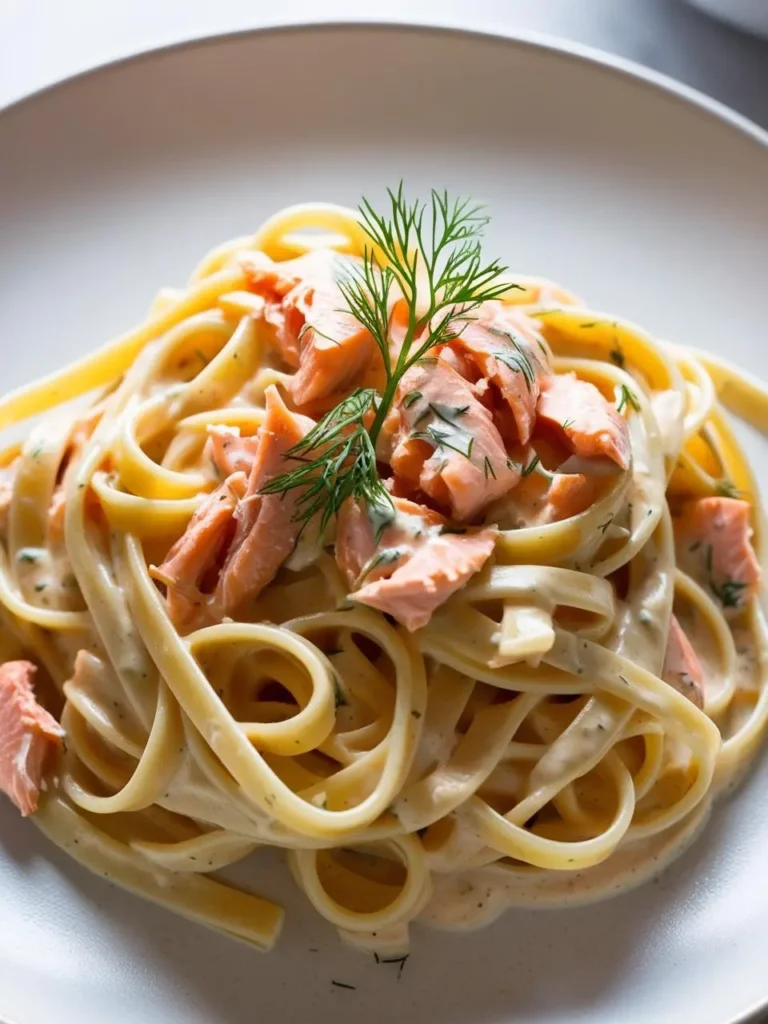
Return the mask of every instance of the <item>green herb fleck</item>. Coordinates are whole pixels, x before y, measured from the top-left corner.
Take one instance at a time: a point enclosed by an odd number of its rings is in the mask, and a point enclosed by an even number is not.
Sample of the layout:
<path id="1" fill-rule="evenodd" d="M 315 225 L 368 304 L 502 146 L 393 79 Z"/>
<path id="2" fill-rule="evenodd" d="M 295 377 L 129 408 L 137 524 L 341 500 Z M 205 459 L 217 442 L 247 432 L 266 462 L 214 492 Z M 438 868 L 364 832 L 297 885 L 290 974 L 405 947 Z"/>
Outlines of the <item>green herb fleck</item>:
<path id="1" fill-rule="evenodd" d="M 349 990 L 356 990 L 356 986 L 335 980 L 331 980 L 331 984 L 336 987 Z"/>
<path id="2" fill-rule="evenodd" d="M 530 475 L 536 468 L 540 464 L 540 459 L 538 455 L 535 455 L 529 464 L 523 468 L 521 473 L 522 477 L 526 477 Z"/>
<path id="3" fill-rule="evenodd" d="M 720 601 L 724 608 L 734 608 L 741 605 L 743 597 L 743 592 L 747 586 L 746 582 L 729 579 L 717 584 L 714 580 L 709 580 L 709 586 L 713 593 Z"/>
<path id="4" fill-rule="evenodd" d="M 496 480 L 496 474 L 493 468 L 490 458 L 486 455 L 484 458 L 484 464 L 483 464 L 485 479 L 487 480 L 489 476 Z"/>
<path id="5" fill-rule="evenodd" d="M 407 409 L 419 399 L 422 397 L 422 393 L 415 389 L 404 396 L 402 403 L 403 407 Z"/>
<path id="6" fill-rule="evenodd" d="M 619 401 L 617 405 L 617 412 L 621 413 L 625 408 L 628 405 L 637 412 L 640 412 L 641 407 L 638 399 L 634 392 L 625 384 L 620 385 L 620 394 Z"/>
<path id="7" fill-rule="evenodd" d="M 335 706 L 337 708 L 348 704 L 345 693 L 337 676 L 334 676 Z"/>
<path id="8" fill-rule="evenodd" d="M 733 482 L 727 479 L 723 479 L 718 481 L 715 489 L 718 496 L 736 499 L 741 496 L 741 491 L 737 488 Z"/>

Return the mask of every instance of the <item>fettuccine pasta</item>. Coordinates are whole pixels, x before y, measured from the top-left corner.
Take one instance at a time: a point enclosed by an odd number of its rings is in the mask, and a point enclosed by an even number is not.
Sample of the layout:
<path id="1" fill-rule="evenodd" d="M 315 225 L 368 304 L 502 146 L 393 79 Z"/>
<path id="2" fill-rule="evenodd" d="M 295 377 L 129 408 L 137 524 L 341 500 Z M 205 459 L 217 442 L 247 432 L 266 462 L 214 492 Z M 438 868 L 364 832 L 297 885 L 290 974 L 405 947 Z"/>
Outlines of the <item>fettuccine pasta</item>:
<path id="1" fill-rule="evenodd" d="M 259 883 L 260 850 L 284 848 L 295 882 L 317 911 L 356 947 L 394 956 L 406 952 L 412 922 L 456 929 L 477 928 L 509 907 L 566 905 L 599 898 L 654 875 L 698 834 L 716 796 L 736 783 L 761 742 L 768 713 L 765 625 L 759 577 L 764 535 L 758 487 L 722 405 L 766 431 L 768 396 L 762 384 L 712 356 L 660 341 L 619 318 L 595 312 L 551 282 L 493 271 L 485 285 L 466 262 L 431 295 L 423 239 L 417 245 L 418 295 L 410 297 L 391 252 L 357 212 L 321 203 L 281 210 L 252 235 L 218 246 L 201 261 L 185 288 L 161 291 L 142 324 L 78 363 L 0 400 L 2 428 L 38 416 L 24 444 L 9 447 L 0 460 L 0 785 L 45 834 L 87 868 L 146 898 L 266 951 L 279 935 L 283 913 Z M 229 884 L 225 868 L 251 857 L 254 892 Z M 413 239 L 393 238 L 407 269 Z M 406 368 L 408 345 L 425 351 Z"/>

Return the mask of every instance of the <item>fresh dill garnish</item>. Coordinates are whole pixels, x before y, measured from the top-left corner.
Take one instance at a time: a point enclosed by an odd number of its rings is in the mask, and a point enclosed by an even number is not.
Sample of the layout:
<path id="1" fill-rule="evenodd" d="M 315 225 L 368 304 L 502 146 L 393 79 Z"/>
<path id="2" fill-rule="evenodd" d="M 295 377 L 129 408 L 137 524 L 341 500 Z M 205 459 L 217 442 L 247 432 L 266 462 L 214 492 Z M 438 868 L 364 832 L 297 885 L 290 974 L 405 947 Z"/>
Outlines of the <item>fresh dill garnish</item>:
<path id="1" fill-rule="evenodd" d="M 705 562 L 707 570 L 711 575 L 713 571 L 713 546 L 709 543 L 705 548 Z"/>
<path id="2" fill-rule="evenodd" d="M 486 481 L 489 477 L 496 479 L 496 474 L 494 470 L 490 459 L 487 454 L 484 459 L 483 467 Z"/>
<path id="3" fill-rule="evenodd" d="M 376 964 L 395 964 L 399 966 L 397 977 L 399 981 L 405 965 L 411 954 L 405 954 L 398 957 L 383 957 L 374 952 L 374 956 Z"/>
<path id="4" fill-rule="evenodd" d="M 625 384 L 621 384 L 620 389 L 620 395 L 617 407 L 617 412 L 621 413 L 628 404 L 635 412 L 640 412 L 641 407 L 637 397 L 633 391 Z"/>
<path id="5" fill-rule="evenodd" d="M 17 559 L 21 562 L 30 564 L 35 563 L 39 560 L 39 549 L 23 548 L 17 552 Z"/>
<path id="6" fill-rule="evenodd" d="M 747 586 L 746 582 L 728 579 L 718 583 L 713 580 L 709 580 L 709 585 L 712 592 L 720 601 L 723 607 L 738 607 L 741 603 L 743 592 Z"/>
<path id="7" fill-rule="evenodd" d="M 603 534 L 604 534 L 613 521 L 614 516 L 610 516 L 604 523 L 598 525 L 598 530 Z"/>
<path id="8" fill-rule="evenodd" d="M 200 348 L 196 348 L 195 353 L 202 363 L 204 367 L 208 365 L 209 361 L 208 357 L 204 354 Z"/>
<path id="9" fill-rule="evenodd" d="M 515 349 L 515 353 L 498 350 L 492 353 L 493 357 L 511 369 L 522 374 L 528 391 L 531 391 L 536 379 L 536 375 L 534 367 L 524 345 L 518 339 L 511 330 L 505 329 L 491 325 L 487 328 L 490 333 L 508 340 Z"/>
<path id="10" fill-rule="evenodd" d="M 285 454 L 299 463 L 297 467 L 272 479 L 260 491 L 264 494 L 284 494 L 297 487 L 303 488 L 296 502 L 294 520 L 306 525 L 316 514 L 320 514 L 319 528 L 321 535 L 347 498 L 362 500 L 370 511 L 374 511 L 379 525 L 377 541 L 385 527 L 394 517 L 394 505 L 377 473 L 374 440 L 365 425 L 366 416 L 375 414 L 380 399 L 374 389 L 358 389 L 331 410 L 294 446 Z"/>
<path id="11" fill-rule="evenodd" d="M 732 481 L 725 478 L 717 482 L 716 487 L 716 495 L 729 498 L 738 498 L 741 496 L 741 492 Z"/>
<path id="12" fill-rule="evenodd" d="M 331 985 L 336 986 L 334 987 L 350 990 L 356 990 L 356 986 L 339 981 L 335 980 L 331 980 Z"/>
<path id="13" fill-rule="evenodd" d="M 538 455 L 535 455 L 529 464 L 522 469 L 521 473 L 522 477 L 526 477 L 532 473 L 540 463 L 540 459 Z"/>
<path id="14" fill-rule="evenodd" d="M 625 365 L 625 357 L 623 352 L 617 344 L 609 353 L 609 357 L 618 367 L 623 369 Z"/>
<path id="15" fill-rule="evenodd" d="M 566 430 L 573 426 L 575 422 L 575 420 L 571 418 L 564 420 L 561 427 Z"/>
<path id="16" fill-rule="evenodd" d="M 337 283 L 350 313 L 372 336 L 382 357 L 386 381 L 381 395 L 371 389 L 359 389 L 332 409 L 285 456 L 300 462 L 300 466 L 270 480 L 261 493 L 284 494 L 298 487 L 303 491 L 296 502 L 295 520 L 305 525 L 318 514 L 321 534 L 349 497 L 394 516 L 392 501 L 377 473 L 375 444 L 404 374 L 433 348 L 456 336 L 452 322 L 465 319 L 482 303 L 519 287 L 499 279 L 505 268 L 497 261 L 483 263 L 479 238 L 488 221 L 481 206 L 433 190 L 428 203 L 406 201 L 401 183 L 397 190 L 387 190 L 391 209 L 383 216 L 364 197 L 360 206 L 360 225 L 370 241 L 359 264 L 342 264 Z M 393 295 L 401 296 L 406 308 L 406 331 L 398 353 L 390 350 L 389 323 Z M 438 447 L 452 447 L 433 423 L 426 436 Z M 466 451 L 457 449 L 468 458 L 471 453 L 471 440 Z M 379 521 L 386 525 L 386 516 L 378 515 Z"/>
<path id="17" fill-rule="evenodd" d="M 450 421 L 446 421 L 454 428 L 450 430 L 441 427 L 439 423 L 432 423 L 423 431 L 417 431 L 410 433 L 412 438 L 426 441 L 439 449 L 450 449 L 470 460 L 474 441 L 474 436 L 465 431 L 456 428 Z"/>
<path id="18" fill-rule="evenodd" d="M 344 692 L 337 676 L 334 676 L 335 707 L 346 706 L 348 703 Z"/>
<path id="19" fill-rule="evenodd" d="M 403 556 L 403 551 L 398 548 L 384 548 L 377 551 L 363 568 L 357 580 L 358 587 L 364 579 L 375 569 L 380 566 L 390 565 L 400 560 Z"/>
<path id="20" fill-rule="evenodd" d="M 422 393 L 415 389 L 404 396 L 402 404 L 404 408 L 408 409 L 415 402 L 422 397 Z"/>

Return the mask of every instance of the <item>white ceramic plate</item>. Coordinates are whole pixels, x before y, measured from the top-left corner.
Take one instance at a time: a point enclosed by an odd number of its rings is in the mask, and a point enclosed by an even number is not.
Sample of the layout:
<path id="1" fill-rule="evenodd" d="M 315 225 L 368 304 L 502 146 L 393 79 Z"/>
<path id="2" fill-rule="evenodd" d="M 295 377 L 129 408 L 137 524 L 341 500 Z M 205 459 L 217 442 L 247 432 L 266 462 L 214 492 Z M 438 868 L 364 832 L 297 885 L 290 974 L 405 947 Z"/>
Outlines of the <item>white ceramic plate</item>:
<path id="1" fill-rule="evenodd" d="M 413 190 L 443 186 L 490 201 L 493 217 L 488 248 L 518 269 L 559 279 L 600 309 L 619 311 L 662 335 L 713 348 L 768 376 L 765 303 L 768 242 L 768 137 L 685 89 L 540 42 L 415 29 L 330 27 L 254 34 L 161 53 L 80 78 L 11 109 L 0 119 L 0 319 L 4 390 L 91 348 L 140 317 L 159 285 L 179 283 L 209 245 L 249 230 L 280 205 L 311 198 L 350 203 L 404 177 Z M 595 1024 L 671 1021 L 725 1024 L 768 999 L 767 766 L 764 762 L 731 801 L 719 809 L 698 844 L 655 884 L 591 908 L 554 912 L 513 912 L 484 932 L 453 936 L 415 928 L 412 955 L 402 973 L 346 950 L 296 893 L 278 860 L 263 856 L 263 888 L 289 905 L 287 926 L 277 951 L 267 958 L 172 916 L 93 878 L 52 847 L 0 798 L 0 1015 L 16 1023 L 246 1024 L 300 1021 L 496 1024 L 589 1020 Z M 765 463 L 766 446 L 751 438 L 752 452 Z M 332 987 L 332 978 L 357 988 Z"/>

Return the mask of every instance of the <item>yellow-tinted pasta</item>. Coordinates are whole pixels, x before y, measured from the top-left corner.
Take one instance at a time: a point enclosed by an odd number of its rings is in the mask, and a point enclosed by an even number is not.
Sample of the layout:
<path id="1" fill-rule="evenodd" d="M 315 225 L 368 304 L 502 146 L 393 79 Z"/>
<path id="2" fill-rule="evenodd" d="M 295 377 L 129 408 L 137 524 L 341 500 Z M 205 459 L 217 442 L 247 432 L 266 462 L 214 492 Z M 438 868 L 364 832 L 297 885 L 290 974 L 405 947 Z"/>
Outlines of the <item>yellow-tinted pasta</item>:
<path id="1" fill-rule="evenodd" d="M 477 927 L 511 905 L 563 904 L 592 899 L 640 880 L 685 847 L 701 825 L 715 795 L 740 775 L 761 738 L 768 713 L 766 626 L 757 596 L 738 615 L 727 615 L 705 586 L 676 566 L 669 502 L 715 494 L 725 481 L 752 501 L 757 555 L 763 556 L 762 512 L 756 484 L 719 401 L 765 430 L 768 395 L 760 383 L 713 357 L 662 343 L 623 321 L 582 308 L 575 297 L 547 281 L 519 278 L 505 298 L 537 321 L 558 372 L 572 372 L 609 390 L 633 389 L 639 409 L 631 418 L 632 463 L 588 510 L 561 522 L 513 529 L 502 519 L 494 563 L 436 612 L 428 626 L 411 634 L 378 613 L 348 602 L 346 584 L 328 553 L 279 574 L 260 597 L 252 621 L 223 621 L 181 636 L 148 567 L 180 536 L 205 494 L 219 483 L 203 455 L 207 427 L 219 424 L 253 436 L 262 425 L 264 388 L 291 380 L 287 370 L 270 362 L 238 253 L 255 248 L 280 261 L 322 245 L 360 256 L 367 240 L 353 211 L 311 203 L 281 211 L 252 236 L 221 245 L 200 262 L 187 288 L 162 293 L 145 323 L 73 366 L 0 400 L 0 425 L 7 426 L 105 386 L 95 428 L 74 444 L 75 424 L 45 418 L 22 450 L 3 457 L 6 466 L 18 455 L 0 561 L 0 604 L 20 643 L 43 665 L 63 696 L 67 747 L 34 821 L 81 863 L 132 891 L 265 950 L 280 931 L 281 909 L 216 877 L 214 872 L 253 853 L 255 888 L 259 889 L 259 847 L 285 848 L 295 881 L 314 906 L 354 946 L 389 953 L 405 951 L 414 920 L 455 928 Z M 660 678 L 672 604 L 699 629 L 707 681 L 703 711 Z M 64 470 L 66 511 L 62 541 L 52 545 L 47 524 L 52 493 Z M 609 577 L 626 570 L 626 591 L 619 596 Z"/>

